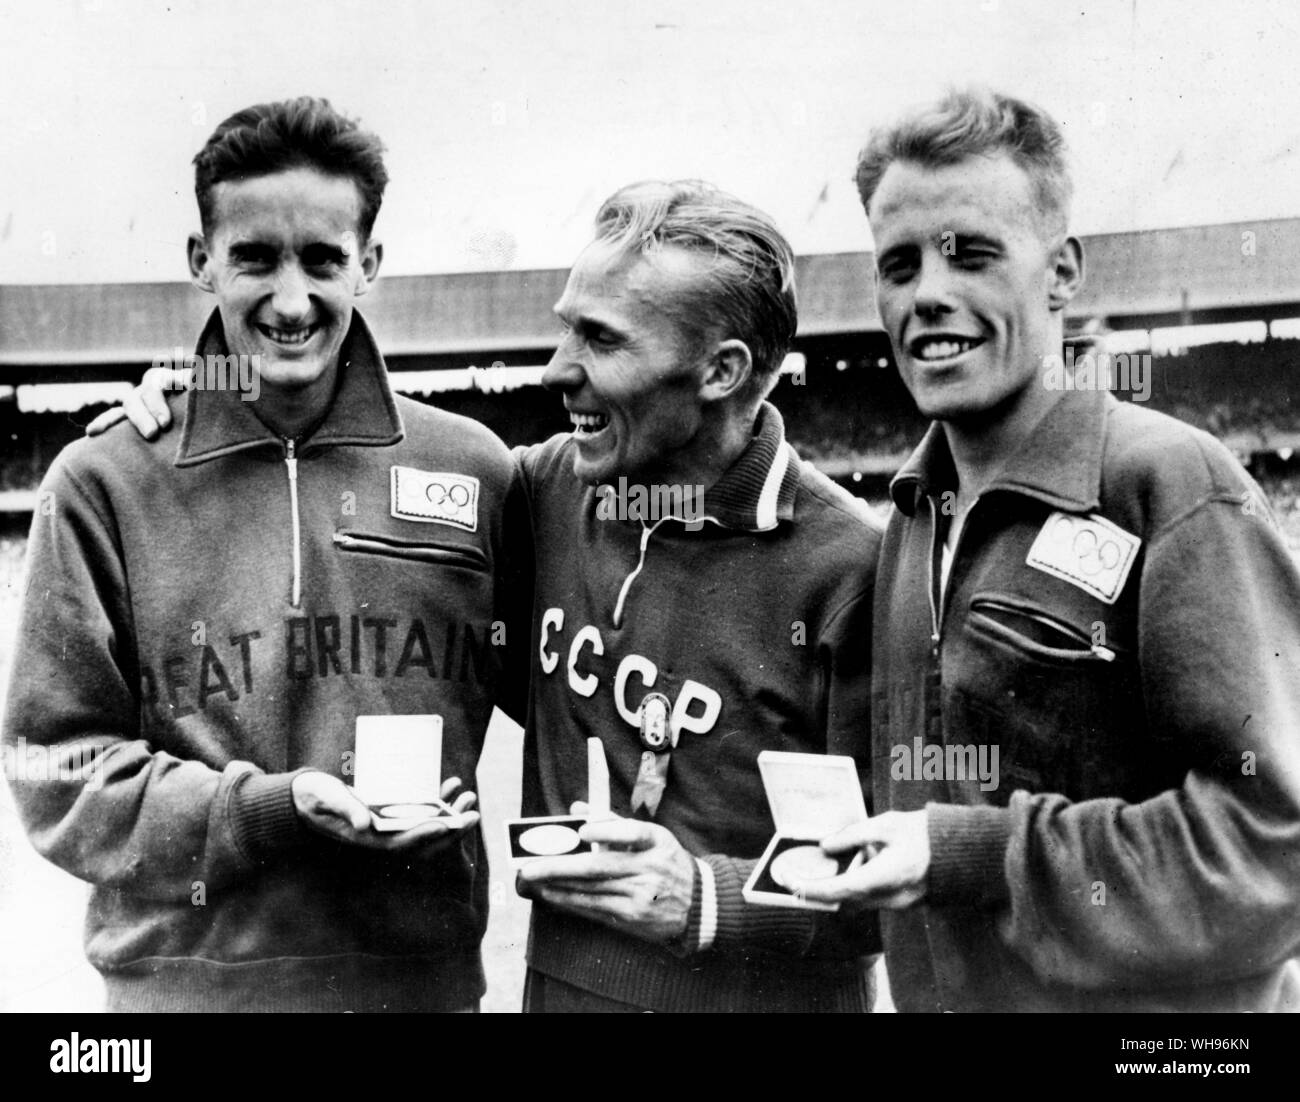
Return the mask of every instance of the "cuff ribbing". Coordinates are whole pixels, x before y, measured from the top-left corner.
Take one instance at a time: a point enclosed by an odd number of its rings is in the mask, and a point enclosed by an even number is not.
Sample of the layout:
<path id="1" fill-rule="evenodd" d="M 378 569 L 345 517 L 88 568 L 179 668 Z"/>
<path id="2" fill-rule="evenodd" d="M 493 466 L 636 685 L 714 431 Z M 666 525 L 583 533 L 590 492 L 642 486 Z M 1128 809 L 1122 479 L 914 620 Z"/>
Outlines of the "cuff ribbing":
<path id="1" fill-rule="evenodd" d="M 261 863 L 274 854 L 300 842 L 306 835 L 293 801 L 292 784 L 298 772 L 269 775 L 249 771 L 238 781 L 230 797 L 229 808 L 233 833 L 240 851 L 254 863 Z"/>
<path id="2" fill-rule="evenodd" d="M 811 912 L 746 903 L 742 893 L 743 885 L 758 863 L 754 860 L 740 860 L 720 855 L 708 855 L 702 859 L 710 866 L 714 875 L 717 909 L 717 929 L 713 945 L 714 950 L 724 952 L 752 949 L 763 949 L 790 955 L 801 955 L 807 952 L 811 944 L 814 931 L 814 920 Z"/>
<path id="3" fill-rule="evenodd" d="M 710 946 L 701 944 L 703 937 L 703 919 L 704 913 L 702 863 L 697 859 L 693 859 L 693 874 L 690 905 L 688 911 L 686 930 L 679 936 L 666 943 L 666 948 L 679 958 L 686 957 Z"/>
<path id="4" fill-rule="evenodd" d="M 691 902 L 688 913 L 686 930 L 679 938 L 669 944 L 670 950 L 680 957 L 706 951 L 713 947 L 717 933 L 717 892 L 714 873 L 711 865 L 699 858 L 693 858 L 695 868 L 693 877 Z"/>
<path id="5" fill-rule="evenodd" d="M 700 922 L 698 940 L 698 949 L 703 950 L 710 949 L 715 942 L 717 930 L 717 891 L 712 866 L 699 858 L 695 858 L 700 887 Z"/>
<path id="6" fill-rule="evenodd" d="M 926 805 L 930 854 L 926 902 L 936 904 L 958 903 L 991 906 L 1005 901 L 1010 895 L 1004 869 L 1012 828 L 1012 817 L 1009 809 L 930 803 Z"/>

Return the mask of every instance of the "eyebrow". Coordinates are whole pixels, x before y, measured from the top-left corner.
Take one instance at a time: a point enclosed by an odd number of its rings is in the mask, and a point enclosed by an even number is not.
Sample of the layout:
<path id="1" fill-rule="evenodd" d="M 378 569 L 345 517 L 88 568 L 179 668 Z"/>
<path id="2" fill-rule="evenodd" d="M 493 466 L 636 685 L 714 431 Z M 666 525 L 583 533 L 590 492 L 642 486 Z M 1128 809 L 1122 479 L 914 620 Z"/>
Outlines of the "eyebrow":
<path id="1" fill-rule="evenodd" d="M 323 253 L 333 259 L 340 261 L 346 260 L 349 254 L 347 250 L 337 245 L 327 242 L 313 242 L 304 246 L 300 251 L 304 254 L 311 252 Z"/>
<path id="2" fill-rule="evenodd" d="M 251 240 L 233 242 L 229 247 L 229 254 L 234 258 L 240 260 L 264 257 L 268 255 L 277 255 L 280 251 L 278 246 L 267 242 Z M 349 255 L 347 250 L 333 243 L 322 241 L 312 241 L 301 247 L 298 251 L 303 255 L 314 254 L 322 254 L 332 260 L 341 263 L 345 262 Z"/>
<path id="3" fill-rule="evenodd" d="M 950 231 L 954 234 L 955 242 L 961 246 L 980 246 L 1001 251 L 1004 247 L 1004 243 L 1000 238 L 978 231 Z M 898 256 L 917 249 L 915 241 L 909 239 L 890 246 L 878 254 L 877 264 Z M 944 243 L 943 231 L 936 236 L 935 240 L 941 247 Z"/>
<path id="4" fill-rule="evenodd" d="M 228 251 L 231 256 L 241 259 L 256 256 L 263 256 L 269 253 L 274 253 L 278 251 L 275 247 L 264 242 L 252 241 L 238 241 L 231 244 Z"/>
<path id="5" fill-rule="evenodd" d="M 887 260 L 897 258 L 899 255 L 916 251 L 916 246 L 910 242 L 906 242 L 893 245 L 877 254 L 877 264 L 881 264 Z"/>
<path id="6" fill-rule="evenodd" d="M 576 330 L 586 333 L 594 331 L 600 331 L 623 339 L 627 338 L 627 333 L 612 323 L 590 315 L 577 314 L 569 313 L 567 317 L 565 312 L 558 302 L 552 311 L 558 319 Z"/>
<path id="7" fill-rule="evenodd" d="M 975 232 L 956 232 L 957 243 L 969 245 L 981 245 L 999 249 L 1003 247 L 1001 239 L 977 231 Z"/>

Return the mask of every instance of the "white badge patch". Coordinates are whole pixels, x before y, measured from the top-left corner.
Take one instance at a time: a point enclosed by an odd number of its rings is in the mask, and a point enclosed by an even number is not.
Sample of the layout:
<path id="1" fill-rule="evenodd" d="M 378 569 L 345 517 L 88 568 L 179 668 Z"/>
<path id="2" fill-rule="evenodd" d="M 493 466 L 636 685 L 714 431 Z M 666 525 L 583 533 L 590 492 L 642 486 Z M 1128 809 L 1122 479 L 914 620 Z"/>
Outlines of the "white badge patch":
<path id="1" fill-rule="evenodd" d="M 1026 560 L 1028 565 L 1075 585 L 1108 604 L 1115 602 L 1123 588 L 1142 541 L 1104 518 L 1094 515 L 1083 517 L 1057 511 L 1049 517 L 1031 547 Z"/>
<path id="2" fill-rule="evenodd" d="M 391 469 L 391 515 L 396 518 L 425 522 L 445 523 L 471 532 L 476 531 L 479 479 L 470 476 L 444 472 L 428 472 L 413 468 L 393 465 Z"/>

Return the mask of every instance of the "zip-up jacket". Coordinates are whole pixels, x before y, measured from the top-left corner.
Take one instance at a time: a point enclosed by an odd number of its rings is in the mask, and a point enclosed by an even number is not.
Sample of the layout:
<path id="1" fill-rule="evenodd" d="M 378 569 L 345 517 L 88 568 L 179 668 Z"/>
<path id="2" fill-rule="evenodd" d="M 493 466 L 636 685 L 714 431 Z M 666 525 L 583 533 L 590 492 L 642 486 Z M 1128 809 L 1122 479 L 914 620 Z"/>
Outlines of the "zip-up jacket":
<path id="1" fill-rule="evenodd" d="M 643 754 L 638 715 L 651 693 L 663 694 L 678 741 L 670 751 L 665 786 L 654 816 L 698 861 L 687 933 L 677 944 L 662 947 L 535 902 L 529 948 L 530 967 L 594 993 L 654 1010 L 870 1010 L 870 957 L 879 942 L 871 916 L 829 915 L 746 904 L 740 889 L 775 831 L 755 758 L 762 749 L 854 755 L 865 764 L 869 694 L 869 617 L 880 526 L 866 507 L 800 460 L 785 440 L 779 413 L 766 404 L 749 447 L 705 496 L 702 510 L 619 519 L 600 506 L 611 499 L 573 476 L 573 438 L 562 435 L 520 453 L 538 547 L 531 700 L 525 741 L 524 804 L 527 815 L 563 814 L 586 794 L 586 739 L 601 737 L 609 764 L 612 811 L 629 816 Z"/>
<path id="2" fill-rule="evenodd" d="M 954 548 L 945 590 L 939 582 L 947 515 L 956 480 L 944 433 L 936 424 L 891 485 L 894 504 L 882 553 L 874 627 L 873 780 L 876 809 L 928 810 L 931 862 L 924 904 L 881 916 L 892 994 L 902 1010 L 1267 1010 L 1300 1008 L 1295 955 L 1300 945 L 1300 579 L 1260 491 L 1222 445 L 1197 429 L 1101 392 L 1067 392 L 970 507 Z"/>
<path id="3" fill-rule="evenodd" d="M 478 831 L 439 854 L 383 853 L 338 843 L 306 829 L 295 814 L 290 786 L 297 771 L 310 767 L 350 780 L 358 715 L 436 713 L 444 719 L 442 773 L 472 782 L 504 658 L 493 633 L 507 617 L 509 453 L 495 436 L 475 422 L 393 396 L 370 332 L 357 314 L 341 351 L 337 396 L 322 423 L 302 441 L 284 441 L 264 426 L 236 391 L 196 390 L 172 400 L 182 431 L 148 443 L 127 425 L 65 448 L 44 479 L 29 543 L 27 583 L 3 729 L 14 793 L 31 838 L 44 856 L 94 886 L 87 915 L 86 953 L 104 976 L 112 1010 L 439 1009 L 470 1005 L 484 992 L 479 947 L 486 920 L 487 869 Z M 199 342 L 199 356 L 227 353 L 215 312 Z"/>

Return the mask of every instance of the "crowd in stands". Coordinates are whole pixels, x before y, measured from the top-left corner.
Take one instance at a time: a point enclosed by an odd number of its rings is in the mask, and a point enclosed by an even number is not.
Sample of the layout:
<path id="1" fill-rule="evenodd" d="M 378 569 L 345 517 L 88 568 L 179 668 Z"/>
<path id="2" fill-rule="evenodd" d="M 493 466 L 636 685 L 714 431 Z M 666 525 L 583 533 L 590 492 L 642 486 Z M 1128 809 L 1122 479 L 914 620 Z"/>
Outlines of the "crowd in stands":
<path id="1" fill-rule="evenodd" d="M 1288 471 L 1288 453 L 1279 466 L 1276 450 L 1288 446 L 1300 451 L 1300 341 L 1274 340 L 1260 344 L 1204 346 L 1152 360 L 1150 405 L 1204 429 L 1227 441 L 1247 461 L 1279 511 L 1300 537 L 1300 467 Z M 772 397 L 784 416 L 788 438 L 808 459 L 841 472 L 862 468 L 879 478 L 911 451 L 925 429 L 888 358 L 887 341 L 870 339 L 862 353 L 844 359 L 841 339 L 818 338 L 800 342 L 807 360 L 803 376 L 783 375 Z M 0 490 L 35 490 L 48 464 L 63 446 L 82 435 L 83 426 L 102 406 L 73 413 L 20 414 L 12 400 L 0 403 L 0 438 L 5 444 L 0 462 Z M 485 423 L 511 445 L 533 443 L 570 427 L 555 395 L 534 386 L 498 393 L 454 391 L 433 395 L 427 400 Z M 1273 453 L 1269 463 L 1250 460 L 1258 452 Z"/>

